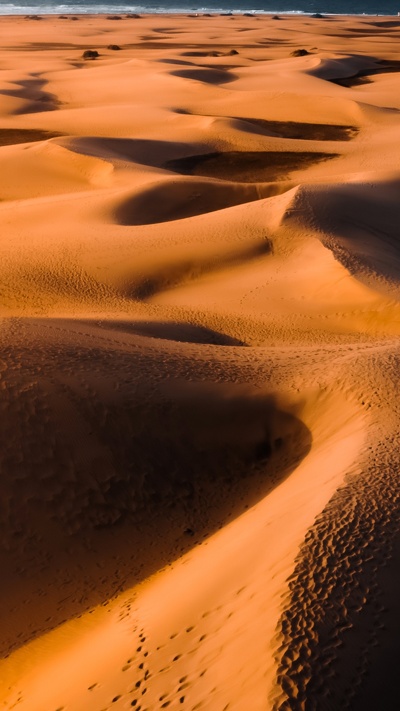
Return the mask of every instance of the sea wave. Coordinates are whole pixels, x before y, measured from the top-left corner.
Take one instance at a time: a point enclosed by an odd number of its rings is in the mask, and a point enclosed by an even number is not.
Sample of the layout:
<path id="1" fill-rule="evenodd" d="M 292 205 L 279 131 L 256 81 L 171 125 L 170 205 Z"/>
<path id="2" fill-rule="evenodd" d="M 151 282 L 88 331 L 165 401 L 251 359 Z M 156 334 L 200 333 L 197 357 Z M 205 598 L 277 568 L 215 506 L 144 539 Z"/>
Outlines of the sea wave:
<path id="1" fill-rule="evenodd" d="M 317 12 L 323 14 L 358 15 L 396 15 L 400 7 L 400 0 L 343 0 L 206 0 L 206 4 L 198 6 L 191 0 L 165 0 L 137 3 L 120 0 L 50 0 L 43 2 L 32 0 L 18 0 L 14 2 L 5 2 L 0 0 L 0 15 L 59 14 L 88 14 L 129 13 L 148 14 L 157 13 L 161 14 L 192 13 L 228 13 L 239 14 L 245 12 L 251 12 L 255 14 L 312 14 Z"/>

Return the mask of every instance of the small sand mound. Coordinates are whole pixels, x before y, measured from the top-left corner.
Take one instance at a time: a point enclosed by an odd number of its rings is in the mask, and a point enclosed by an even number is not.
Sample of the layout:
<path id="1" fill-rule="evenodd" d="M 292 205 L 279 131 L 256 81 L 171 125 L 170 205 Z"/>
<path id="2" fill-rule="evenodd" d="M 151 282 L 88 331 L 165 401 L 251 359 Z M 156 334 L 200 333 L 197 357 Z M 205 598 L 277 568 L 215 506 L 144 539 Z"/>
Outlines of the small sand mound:
<path id="1" fill-rule="evenodd" d="M 83 52 L 82 57 L 84 59 L 92 59 L 92 60 L 97 58 L 100 56 L 98 51 L 97 50 L 93 50 L 89 49 Z"/>
<path id="2" fill-rule="evenodd" d="M 39 141 L 27 146 L 22 145 L 6 146 L 0 151 L 0 196 L 7 200 L 23 199 L 40 195 L 53 195 L 87 188 L 90 185 L 109 185 L 113 174 L 113 165 L 105 160 L 87 155 L 78 155 L 66 149 L 56 141 L 64 139 L 46 141 Z"/>
<path id="3" fill-rule="evenodd" d="M 301 57 L 309 55 L 310 53 L 309 51 L 303 48 L 299 49 L 297 49 L 291 52 L 291 56 L 296 57 Z"/>

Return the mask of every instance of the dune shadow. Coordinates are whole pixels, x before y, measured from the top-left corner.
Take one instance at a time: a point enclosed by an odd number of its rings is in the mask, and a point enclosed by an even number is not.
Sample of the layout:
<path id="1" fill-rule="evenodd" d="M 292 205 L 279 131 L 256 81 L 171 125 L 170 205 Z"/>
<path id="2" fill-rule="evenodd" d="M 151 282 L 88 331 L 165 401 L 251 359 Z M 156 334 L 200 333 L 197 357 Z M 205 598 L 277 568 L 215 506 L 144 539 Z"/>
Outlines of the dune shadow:
<path id="1" fill-rule="evenodd" d="M 153 167 L 159 167 L 167 160 L 180 154 L 186 155 L 189 146 L 184 142 L 143 139 L 121 138 L 88 136 L 83 137 L 74 137 L 62 143 L 69 150 L 86 155 L 103 159 L 109 158 L 116 160 L 129 161 Z"/>
<path id="2" fill-rule="evenodd" d="M 290 173 L 307 168 L 320 162 L 339 157 L 334 153 L 307 152 L 267 151 L 251 152 L 237 151 L 212 153 L 191 156 L 168 161 L 163 165 L 167 169 L 179 173 L 189 175 L 205 176 L 225 180 L 245 182 L 266 182 L 286 179 Z"/>
<path id="3" fill-rule="evenodd" d="M 382 74 L 399 73 L 400 71 L 400 60 L 376 60 L 377 64 L 375 68 L 368 67 L 370 68 L 363 69 L 348 77 L 333 78 L 327 79 L 332 83 L 348 88 L 362 85 L 372 83 L 371 77 Z"/>
<path id="4" fill-rule="evenodd" d="M 367 23 L 375 29 L 384 28 L 384 29 L 391 28 L 399 28 L 400 26 L 400 20 L 384 20 L 386 21 L 381 21 L 371 22 Z"/>
<path id="5" fill-rule="evenodd" d="M 1 475 L 3 500 L 18 501 L 10 521 L 1 527 L 2 538 L 8 548 L 3 569 L 2 601 L 14 600 L 8 623 L 14 634 L 10 639 L 7 625 L 2 630 L 1 651 L 3 655 L 110 598 L 162 568 L 265 497 L 293 471 L 310 451 L 313 436 L 304 423 L 279 403 L 273 394 L 262 394 L 234 385 L 179 378 L 179 367 L 175 378 L 147 385 L 133 376 L 138 363 L 132 351 L 83 347 L 71 342 L 71 348 L 45 348 L 48 358 L 35 385 L 21 390 L 19 412 L 29 412 L 35 402 L 36 417 L 25 422 L 25 440 L 8 439 L 7 464 Z M 27 595 L 30 599 L 29 625 L 18 609 Z M 44 590 L 37 606 L 30 587 Z M 151 367 L 163 371 L 165 362 L 159 355 Z M 71 594 L 65 594 L 65 580 L 72 582 Z M 148 367 L 151 356 L 147 355 L 142 367 Z M 71 376 L 78 362 L 79 377 Z"/>
<path id="6" fill-rule="evenodd" d="M 353 276 L 378 292 L 386 295 L 394 288 L 397 294 L 400 282 L 400 246 L 397 227 L 400 217 L 398 197 L 399 193 L 399 181 L 373 185 L 373 192 L 367 191 L 364 184 L 347 185 L 332 191 L 325 202 L 323 211 L 316 208 L 314 214 L 321 232 L 321 240 L 325 246 L 331 250 L 334 256 L 347 270 Z"/>
<path id="7" fill-rule="evenodd" d="M 195 68 L 191 69 L 185 69 L 172 71 L 170 74 L 173 76 L 209 84 L 217 85 L 229 83 L 235 80 L 237 78 L 227 71 L 219 68 Z"/>
<path id="8" fill-rule="evenodd" d="M 204 147 L 202 143 L 189 145 L 185 142 L 139 139 L 85 136 L 61 139 L 60 143 L 68 150 L 97 158 L 131 162 L 164 169 L 174 173 L 246 183 L 259 182 L 272 182 L 286 179 L 289 173 L 309 167 L 317 163 L 338 157 L 338 153 L 324 152 L 298 151 L 236 151 L 201 153 Z M 241 130 L 265 129 L 269 135 L 280 135 L 286 138 L 309 138 L 309 140 L 348 140 L 354 136 L 357 129 L 345 126 L 332 126 L 265 121 L 256 119 L 234 118 L 242 123 Z M 239 198 L 238 188 L 218 186 L 214 183 L 210 188 L 214 191 L 215 200 L 222 205 L 226 199 L 226 206 L 248 200 Z M 176 202 L 170 183 L 170 187 L 164 184 L 161 191 L 171 192 L 168 196 L 173 214 L 172 204 Z M 199 214 L 203 209 L 191 213 L 193 204 L 188 193 L 185 199 L 187 203 L 187 215 Z M 190 190 L 183 183 L 175 184 L 177 197 L 185 190 Z M 190 115 L 189 111 L 183 108 L 174 108 L 174 114 Z M 160 194 L 153 206 L 159 207 L 164 203 Z M 190 149 L 199 151 L 193 155 L 186 155 Z M 121 216 L 121 220 L 129 220 L 134 218 Z M 201 189 L 206 189 L 205 181 Z M 186 211 L 182 205 L 182 214 Z M 164 212 L 168 213 L 167 204 Z M 157 221 L 164 221 L 163 217 Z M 251 194 L 248 188 L 247 195 Z M 157 190 L 162 188 L 154 186 Z M 157 209 L 155 215 L 161 210 Z"/>
<path id="9" fill-rule="evenodd" d="M 107 330 L 115 330 L 154 339 L 166 340 L 184 343 L 238 347 L 246 346 L 244 342 L 225 334 L 203 326 L 184 322 L 172 321 L 107 321 Z"/>
<path id="10" fill-rule="evenodd" d="M 21 113 L 36 113 L 56 110 L 61 103 L 55 95 L 42 89 L 48 82 L 38 77 L 32 77 L 32 78 L 15 82 L 17 86 L 15 89 L 3 89 L 0 93 L 2 95 L 28 100 L 32 103 L 20 111 L 16 111 L 16 114 Z"/>
<path id="11" fill-rule="evenodd" d="M 353 126 L 345 125 L 323 124 L 294 122 L 274 121 L 262 119 L 238 117 L 231 117 L 248 125 L 250 131 L 253 126 L 257 129 L 257 133 L 265 131 L 267 135 L 277 136 L 282 138 L 300 140 L 323 141 L 348 141 L 354 138 L 357 134 L 359 129 Z"/>
<path id="12" fill-rule="evenodd" d="M 42 141 L 62 136 L 63 134 L 56 132 L 38 129 L 26 129 L 0 128 L 0 146 L 12 145 L 24 143 Z"/>
<path id="13" fill-rule="evenodd" d="M 26 47 L 31 51 L 39 50 L 43 51 L 43 49 L 58 50 L 67 50 L 71 49 L 75 50 L 77 47 L 77 45 L 73 43 L 66 43 L 53 41 L 53 42 L 48 41 L 44 42 L 29 42 L 24 45 Z"/>
<path id="14" fill-rule="evenodd" d="M 193 62 L 182 60 L 170 58 L 164 58 L 157 60 L 157 61 L 162 64 L 174 65 L 181 66 L 188 66 L 192 67 L 196 66 Z"/>
<path id="15" fill-rule="evenodd" d="M 113 220 L 120 225 L 146 225 L 183 219 L 224 209 L 260 199 L 261 195 L 253 186 L 229 184 L 222 184 L 205 180 L 185 180 L 168 180 L 151 185 L 134 195 L 125 199 L 113 209 Z"/>

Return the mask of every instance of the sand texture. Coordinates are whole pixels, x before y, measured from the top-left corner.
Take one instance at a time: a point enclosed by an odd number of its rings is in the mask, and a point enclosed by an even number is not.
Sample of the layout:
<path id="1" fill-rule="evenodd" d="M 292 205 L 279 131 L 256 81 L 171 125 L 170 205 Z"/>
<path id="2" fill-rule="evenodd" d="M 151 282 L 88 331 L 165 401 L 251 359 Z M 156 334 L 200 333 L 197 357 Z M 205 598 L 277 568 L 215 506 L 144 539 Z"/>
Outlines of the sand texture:
<path id="1" fill-rule="evenodd" d="M 399 509 L 400 253 L 400 19 L 363 18 L 150 16 L 122 18 L 1 18 L 0 79 L 0 710 L 36 711 L 390 711 L 398 707 L 400 564 Z"/>

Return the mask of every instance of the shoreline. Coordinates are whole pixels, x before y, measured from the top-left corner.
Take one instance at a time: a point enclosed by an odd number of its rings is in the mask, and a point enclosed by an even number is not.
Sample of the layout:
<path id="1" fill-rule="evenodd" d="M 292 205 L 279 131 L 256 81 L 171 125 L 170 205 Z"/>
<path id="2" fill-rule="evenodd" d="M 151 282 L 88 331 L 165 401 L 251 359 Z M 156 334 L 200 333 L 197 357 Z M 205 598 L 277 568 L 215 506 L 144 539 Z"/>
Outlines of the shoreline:
<path id="1" fill-rule="evenodd" d="M 305 19 L 309 18 L 316 19 L 357 18 L 358 19 L 367 18 L 387 18 L 394 19 L 399 18 L 400 23 L 400 11 L 397 15 L 383 14 L 365 14 L 367 13 L 357 14 L 352 13 L 346 14 L 334 14 L 324 13 L 322 17 L 314 17 L 314 13 L 292 12 L 257 12 L 235 11 L 223 13 L 210 11 L 205 8 L 206 12 L 201 13 L 180 11 L 164 11 L 148 13 L 144 12 L 137 13 L 138 17 L 129 17 L 129 13 L 124 11 L 116 12 L 89 13 L 84 12 L 63 10 L 52 13 L 41 13 L 39 9 L 31 15 L 24 13 L 14 13 L 6 14 L 0 13 L 0 17 L 11 18 L 35 19 L 36 16 L 42 18 L 60 18 L 60 15 L 71 17 L 76 16 L 80 18 L 101 18 L 106 19 L 110 15 L 119 15 L 121 19 L 136 19 L 156 17 L 175 17 L 198 18 L 202 17 L 211 19 L 221 17 L 247 18 L 252 17 L 260 19 L 264 18 L 268 19 L 277 16 L 290 19 L 296 18 Z"/>

